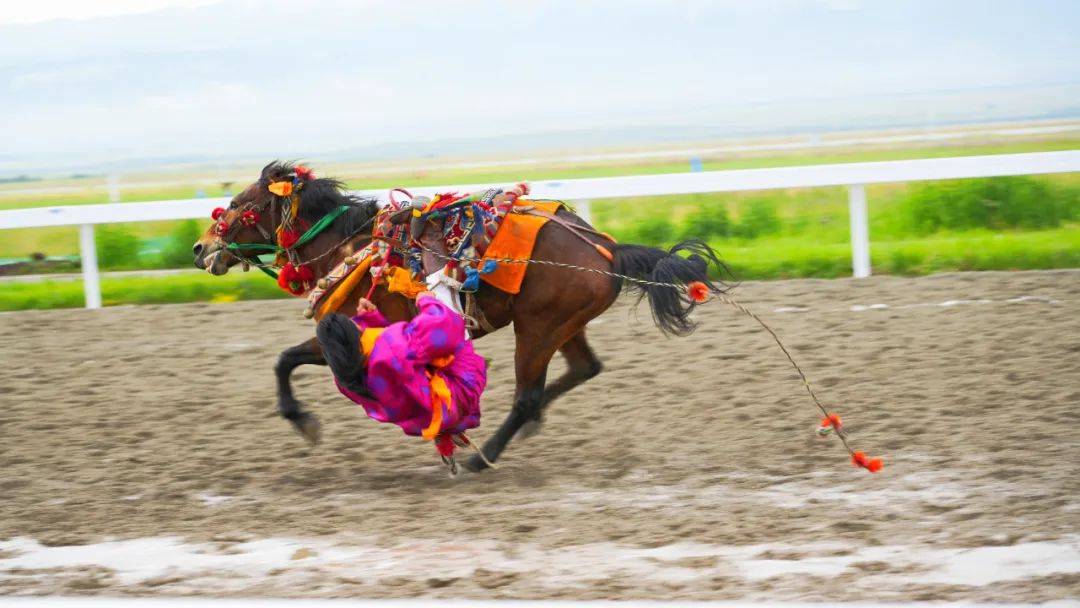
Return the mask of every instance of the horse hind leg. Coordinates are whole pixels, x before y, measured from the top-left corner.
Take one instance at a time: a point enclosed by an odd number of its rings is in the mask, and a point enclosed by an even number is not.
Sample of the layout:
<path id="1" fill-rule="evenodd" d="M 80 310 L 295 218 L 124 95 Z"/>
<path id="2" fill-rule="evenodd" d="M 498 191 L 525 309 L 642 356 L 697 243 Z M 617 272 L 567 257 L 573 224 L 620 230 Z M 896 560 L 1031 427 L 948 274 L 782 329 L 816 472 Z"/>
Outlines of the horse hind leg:
<path id="1" fill-rule="evenodd" d="M 516 339 L 515 363 L 516 387 L 514 401 L 508 416 L 481 448 L 488 461 L 493 462 L 499 457 L 509 442 L 526 423 L 539 417 L 544 397 L 546 374 L 548 365 L 561 343 L 533 327 L 532 331 L 519 329 Z M 477 472 L 489 467 L 486 461 L 478 455 L 473 455 L 464 465 L 466 469 Z"/>
<path id="2" fill-rule="evenodd" d="M 538 416 L 526 422 L 517 433 L 515 439 L 526 439 L 539 433 L 543 424 L 544 414 L 553 401 L 564 394 L 598 375 L 604 367 L 588 343 L 583 329 L 558 348 L 567 363 L 568 369 L 560 377 L 545 386 Z"/>

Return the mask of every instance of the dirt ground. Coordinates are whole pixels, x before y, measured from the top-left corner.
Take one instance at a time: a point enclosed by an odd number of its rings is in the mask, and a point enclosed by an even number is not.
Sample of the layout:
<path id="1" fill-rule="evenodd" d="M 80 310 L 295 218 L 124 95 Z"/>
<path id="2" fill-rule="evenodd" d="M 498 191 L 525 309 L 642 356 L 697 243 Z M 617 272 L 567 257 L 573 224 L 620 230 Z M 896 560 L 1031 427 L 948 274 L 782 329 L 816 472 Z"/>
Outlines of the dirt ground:
<path id="1" fill-rule="evenodd" d="M 633 313 L 627 298 L 590 326 L 590 340 L 607 367 L 601 375 L 554 404 L 540 435 L 512 444 L 497 470 L 450 479 L 428 444 L 370 420 L 334 390 L 325 367 L 298 370 L 297 394 L 324 422 L 324 442 L 311 449 L 275 414 L 272 366 L 279 351 L 312 335 L 299 300 L 7 313 L 0 320 L 0 593 L 527 598 L 579 598 L 1043 601 L 1080 595 L 1080 271 L 949 274 L 917 279 L 805 280 L 742 284 L 733 296 L 760 313 L 786 341 L 825 401 L 844 417 L 857 447 L 885 458 L 885 470 L 874 476 L 851 466 L 836 439 L 815 437 L 818 416 L 781 352 L 753 322 L 720 303 L 699 310 L 700 329 L 690 338 L 666 338 L 653 328 L 645 306 Z M 493 364 L 479 440 L 504 418 L 512 397 L 512 332 L 506 330 L 476 343 Z"/>

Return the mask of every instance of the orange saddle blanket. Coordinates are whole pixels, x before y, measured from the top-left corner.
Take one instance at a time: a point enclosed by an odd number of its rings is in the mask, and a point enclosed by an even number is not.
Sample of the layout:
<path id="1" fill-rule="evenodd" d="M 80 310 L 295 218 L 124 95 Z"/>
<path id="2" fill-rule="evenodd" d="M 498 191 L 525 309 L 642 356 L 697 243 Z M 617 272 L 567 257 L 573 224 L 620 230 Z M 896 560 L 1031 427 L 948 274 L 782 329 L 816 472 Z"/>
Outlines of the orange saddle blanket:
<path id="1" fill-rule="evenodd" d="M 539 230 L 550 220 L 544 217 L 510 211 L 504 216 L 498 229 L 483 255 L 483 260 L 496 259 L 530 259 Z M 518 294 L 529 264 L 523 263 L 515 263 L 499 262 L 496 270 L 490 273 L 481 275 L 481 279 L 496 288 L 511 294 Z M 562 207 L 563 203 L 559 201 L 519 199 L 515 206 L 529 206 L 553 215 Z"/>

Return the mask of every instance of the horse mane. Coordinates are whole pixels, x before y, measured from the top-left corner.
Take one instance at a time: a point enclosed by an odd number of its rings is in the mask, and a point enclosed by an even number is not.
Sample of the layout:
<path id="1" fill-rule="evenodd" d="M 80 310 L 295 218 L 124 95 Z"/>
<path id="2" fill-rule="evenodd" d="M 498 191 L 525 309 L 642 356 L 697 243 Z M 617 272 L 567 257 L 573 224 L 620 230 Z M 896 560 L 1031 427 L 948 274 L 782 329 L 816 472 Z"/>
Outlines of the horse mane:
<path id="1" fill-rule="evenodd" d="M 317 178 L 304 183 L 300 193 L 299 216 L 312 224 L 342 206 L 351 207 L 334 224 L 343 234 L 350 235 L 363 229 L 379 210 L 377 199 L 373 197 L 363 197 L 347 193 L 344 182 L 334 178 Z M 263 167 L 259 181 L 268 185 L 273 181 L 287 179 L 295 171 L 296 163 L 276 160 Z"/>

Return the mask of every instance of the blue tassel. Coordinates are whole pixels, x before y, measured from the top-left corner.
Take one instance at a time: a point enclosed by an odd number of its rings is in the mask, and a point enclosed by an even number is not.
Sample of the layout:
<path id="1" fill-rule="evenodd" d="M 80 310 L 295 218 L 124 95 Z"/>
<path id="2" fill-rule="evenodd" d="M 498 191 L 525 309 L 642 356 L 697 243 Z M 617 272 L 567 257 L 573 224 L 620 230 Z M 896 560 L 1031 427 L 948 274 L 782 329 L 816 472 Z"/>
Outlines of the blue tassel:
<path id="1" fill-rule="evenodd" d="M 481 270 L 480 269 L 480 274 L 489 274 L 495 271 L 498 267 L 498 262 L 490 259 L 486 260 Z"/>
<path id="2" fill-rule="evenodd" d="M 465 270 L 466 278 L 461 287 L 461 291 L 466 292 L 474 292 L 478 290 L 480 286 L 480 273 L 473 268 L 467 267 Z"/>

